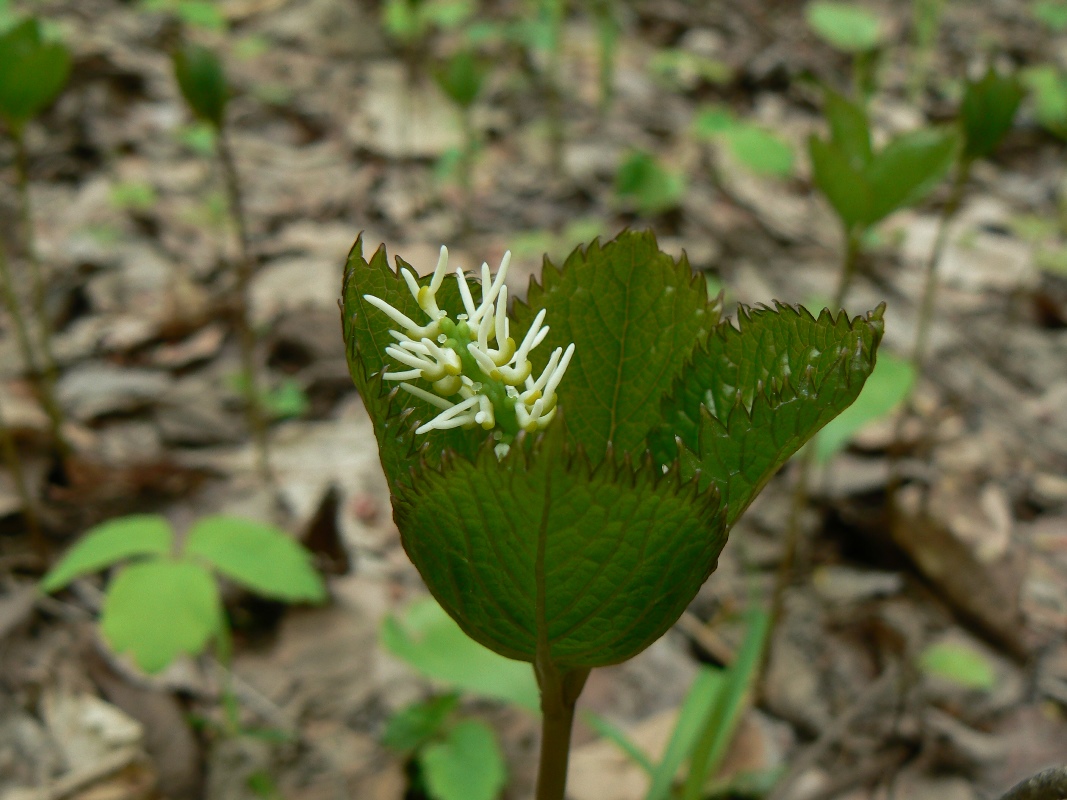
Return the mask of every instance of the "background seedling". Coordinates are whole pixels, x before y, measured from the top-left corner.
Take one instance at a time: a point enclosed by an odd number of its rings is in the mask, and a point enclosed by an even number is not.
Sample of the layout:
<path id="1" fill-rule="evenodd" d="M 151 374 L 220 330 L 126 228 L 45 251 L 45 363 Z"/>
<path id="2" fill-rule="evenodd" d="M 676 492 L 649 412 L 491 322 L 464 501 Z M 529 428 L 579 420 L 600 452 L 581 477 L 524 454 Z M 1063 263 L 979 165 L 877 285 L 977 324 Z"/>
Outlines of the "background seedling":
<path id="1" fill-rule="evenodd" d="M 454 55 L 435 71 L 436 80 L 448 98 L 456 105 L 460 117 L 463 139 L 458 161 L 458 168 L 463 196 L 461 213 L 464 231 L 469 230 L 472 195 L 472 174 L 474 158 L 479 146 L 478 138 L 473 126 L 472 109 L 484 86 L 489 70 L 489 63 L 470 50 L 462 50 Z"/>
<path id="2" fill-rule="evenodd" d="M 857 100 L 865 102 L 876 90 L 879 53 L 884 37 L 882 20 L 864 7 L 858 4 L 833 0 L 815 0 L 806 7 L 805 14 L 808 24 L 818 36 L 833 47 L 852 56 L 852 79 L 854 95 Z"/>
<path id="3" fill-rule="evenodd" d="M 29 185 L 29 157 L 25 136 L 26 125 L 55 99 L 67 83 L 70 70 L 70 54 L 61 43 L 46 40 L 43 35 L 41 22 L 35 18 L 28 18 L 14 25 L 0 35 L 0 118 L 14 142 L 16 175 L 19 204 L 19 223 L 22 250 L 29 269 L 29 283 L 32 293 L 32 315 L 36 323 L 37 347 L 34 346 L 18 297 L 18 288 L 24 281 L 16 282 L 10 271 L 5 253 L 0 253 L 0 290 L 12 319 L 25 368 L 34 380 L 40 400 L 50 420 L 52 439 L 62 460 L 71 453 L 63 431 L 63 414 L 54 394 L 58 371 L 51 343 L 52 331 L 46 306 L 45 277 L 37 252 L 33 226 L 33 213 Z"/>
<path id="4" fill-rule="evenodd" d="M 722 144 L 735 160 L 753 173 L 763 176 L 783 178 L 791 176 L 794 171 L 794 153 L 789 144 L 760 126 L 737 118 L 726 109 L 719 107 L 708 107 L 701 110 L 694 119 L 693 128 L 694 134 L 700 139 Z"/>
<path id="5" fill-rule="evenodd" d="M 551 323 L 543 339 L 549 353 L 573 344 L 575 356 L 557 390 L 563 417 L 548 424 L 542 437 L 520 436 L 502 456 L 491 431 L 422 427 L 441 412 L 415 393 L 398 402 L 382 388 L 390 357 L 385 348 L 398 316 L 425 319 L 410 282 L 389 268 L 383 248 L 368 263 L 358 239 L 350 255 L 344 286 L 344 331 L 352 376 L 368 406 L 404 547 L 437 600 L 471 638 L 503 656 L 532 663 L 541 692 L 543 733 L 537 800 L 563 800 L 575 704 L 591 668 L 623 661 L 644 649 L 674 623 L 711 571 L 731 526 L 774 472 L 821 427 L 853 401 L 871 370 L 882 329 L 881 310 L 857 320 L 783 307 L 742 312 L 739 329 L 719 320 L 720 310 L 687 265 L 661 252 L 652 235 L 626 232 L 610 242 L 574 251 L 561 269 L 546 261 L 541 281 L 532 283 L 525 303 L 516 306 L 510 335 L 520 341 L 534 324 Z M 458 285 L 428 276 L 415 288 L 421 301 L 439 303 L 451 320 L 464 309 Z M 537 375 L 549 357 L 535 354 Z M 698 765 L 712 760 L 704 743 Z M 644 322 L 639 331 L 628 323 L 639 315 Z"/>
<path id="6" fill-rule="evenodd" d="M 325 586 L 311 563 L 311 555 L 282 530 L 242 518 L 221 516 L 205 517 L 193 525 L 178 549 L 169 523 L 158 515 L 136 515 L 112 520 L 89 530 L 42 579 L 41 587 L 44 592 L 56 592 L 77 578 L 125 563 L 125 567 L 108 583 L 99 626 L 105 640 L 117 654 L 130 654 L 139 667 L 149 673 L 161 671 L 182 654 L 198 655 L 214 637 L 220 649 L 228 654 L 230 636 L 215 577 L 224 577 L 259 595 L 285 602 L 320 602 L 326 598 Z"/>
<path id="7" fill-rule="evenodd" d="M 666 168 L 653 155 L 643 151 L 634 151 L 624 158 L 616 174 L 615 187 L 616 195 L 622 204 L 630 206 L 643 215 L 652 216 L 665 212 L 677 207 L 685 191 L 685 180 L 682 175 Z"/>
<path id="8" fill-rule="evenodd" d="M 210 127 L 214 134 L 215 151 L 222 170 L 230 214 L 236 230 L 240 250 L 232 301 L 234 326 L 238 334 L 242 365 L 245 412 L 256 444 L 257 466 L 261 478 L 267 483 L 272 482 L 267 423 L 261 407 L 256 349 L 256 337 L 248 317 L 249 288 L 255 268 L 245 212 L 241 184 L 225 127 L 225 113 L 230 93 L 221 62 L 211 50 L 194 44 L 185 44 L 174 52 L 173 61 L 175 76 L 184 98 L 197 119 Z"/>
<path id="9" fill-rule="evenodd" d="M 928 80 L 940 30 L 943 15 L 947 0 L 912 0 L 912 31 L 914 51 L 911 62 L 911 71 L 909 79 L 909 96 L 913 103 L 919 102 Z"/>

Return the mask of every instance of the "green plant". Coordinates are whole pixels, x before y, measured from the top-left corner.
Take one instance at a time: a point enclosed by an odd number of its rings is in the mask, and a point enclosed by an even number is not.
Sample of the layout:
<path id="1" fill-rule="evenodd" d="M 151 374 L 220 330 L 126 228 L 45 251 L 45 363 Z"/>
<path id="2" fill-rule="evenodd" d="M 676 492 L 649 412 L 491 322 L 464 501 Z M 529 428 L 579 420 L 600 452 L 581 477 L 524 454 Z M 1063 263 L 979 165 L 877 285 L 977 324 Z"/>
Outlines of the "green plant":
<path id="1" fill-rule="evenodd" d="M 947 0 L 912 0 L 912 27 L 914 47 L 909 78 L 909 95 L 913 102 L 918 102 L 921 93 L 927 82 L 935 52 L 942 19 Z"/>
<path id="2" fill-rule="evenodd" d="M 876 74 L 879 50 L 883 43 L 883 20 L 862 6 L 854 3 L 835 0 L 815 0 L 806 7 L 805 14 L 808 24 L 817 35 L 833 47 L 850 55 L 853 59 L 853 85 L 856 97 L 861 100 L 870 97 L 876 87 Z"/>
<path id="3" fill-rule="evenodd" d="M 754 606 L 748 613 L 746 636 L 734 662 L 727 668 L 701 667 L 680 708 L 678 718 L 662 757 L 657 764 L 612 723 L 596 715 L 588 714 L 585 718 L 600 734 L 614 743 L 649 775 L 650 785 L 644 800 L 666 800 L 670 797 L 678 797 L 682 800 L 700 800 L 707 795 L 708 784 L 720 767 L 739 724 L 759 672 L 770 629 L 770 615 Z M 688 761 L 686 776 L 679 790 L 672 793 L 680 768 Z"/>
<path id="4" fill-rule="evenodd" d="M 1035 17 L 1053 32 L 1060 33 L 1067 29 L 1067 3 L 1062 0 L 1041 0 L 1033 4 L 1032 10 Z"/>
<path id="5" fill-rule="evenodd" d="M 614 98 L 615 66 L 620 29 L 618 19 L 617 0 L 588 0 L 596 24 L 599 47 L 598 60 L 598 72 L 600 93 L 599 102 L 600 113 L 604 114 L 609 110 Z"/>
<path id="6" fill-rule="evenodd" d="M 128 562 L 109 582 L 104 599 L 100 622 L 101 633 L 111 648 L 121 654 L 129 653 L 144 672 L 159 672 L 181 654 L 199 655 L 213 637 L 222 651 L 229 652 L 229 633 L 215 577 L 224 577 L 261 596 L 286 602 L 321 602 L 327 596 L 323 582 L 312 565 L 310 553 L 278 528 L 245 519 L 225 516 L 205 517 L 193 525 L 176 550 L 172 528 L 164 517 L 156 515 L 135 515 L 115 519 L 90 529 L 41 580 L 42 591 L 57 592 L 76 578 Z"/>
<path id="7" fill-rule="evenodd" d="M 841 273 L 833 307 L 842 305 L 855 273 L 863 239 L 872 228 L 895 211 L 918 203 L 934 189 L 953 165 L 960 139 L 955 129 L 924 128 L 896 136 L 878 151 L 873 148 L 869 121 L 863 105 L 853 103 L 838 93 L 827 90 L 824 111 L 831 133 L 829 141 L 813 135 L 808 141 L 815 185 L 825 196 L 841 221 L 845 244 Z"/>
<path id="8" fill-rule="evenodd" d="M 956 152 L 954 181 L 948 198 L 942 208 L 934 243 L 926 267 L 925 279 L 912 358 L 913 368 L 917 374 L 922 369 L 937 291 L 937 269 L 946 244 L 949 224 L 959 209 L 973 165 L 976 161 L 991 156 L 1012 127 L 1024 93 L 1016 76 L 1002 76 L 990 67 L 981 79 L 967 81 L 961 103 L 958 124 L 962 145 Z"/>
<path id="9" fill-rule="evenodd" d="M 409 790 L 426 796 L 431 800 L 493 800 L 498 797 L 507 780 L 506 766 L 493 730 L 484 722 L 463 717 L 456 713 L 459 697 L 452 693 L 414 703 L 390 718 L 381 743 L 405 758 L 412 779 Z"/>
<path id="10" fill-rule="evenodd" d="M 460 183 L 463 193 L 462 215 L 465 229 L 469 228 L 469 214 L 471 203 L 471 187 L 473 160 L 479 144 L 472 122 L 472 109 L 483 88 L 489 69 L 489 63 L 470 50 L 462 50 L 451 57 L 435 73 L 436 80 L 444 92 L 459 110 L 463 139 L 458 164 Z"/>
<path id="11" fill-rule="evenodd" d="M 625 661 L 648 646 L 672 625 L 712 571 L 729 529 L 777 469 L 819 429 L 853 401 L 873 367 L 882 329 L 882 310 L 856 319 L 786 307 L 742 311 L 739 328 L 723 320 L 701 277 L 663 253 L 649 233 L 623 232 L 616 239 L 575 250 L 560 268 L 546 261 L 541 278 L 509 317 L 504 279 L 511 256 L 506 255 L 496 276 L 483 264 L 478 303 L 461 270 L 446 284 L 447 250 L 431 275 L 421 279 L 398 258 L 399 274 L 389 267 L 384 247 L 367 262 L 359 238 L 350 253 L 343 288 L 343 330 L 352 377 L 371 415 L 403 545 L 436 599 L 470 637 L 503 656 L 533 664 L 541 695 L 543 733 L 537 800 L 562 800 L 575 704 L 591 668 Z"/>
<path id="12" fill-rule="evenodd" d="M 615 192 L 620 201 L 631 206 L 643 215 L 655 215 L 676 208 L 685 192 L 685 180 L 682 174 L 668 170 L 652 155 L 643 151 L 634 151 L 627 156 L 620 165 L 615 179 Z"/>
<path id="13" fill-rule="evenodd" d="M 916 663 L 922 672 L 945 679 L 968 689 L 983 691 L 989 691 L 995 688 L 997 680 L 995 669 L 986 656 L 973 647 L 966 644 L 946 641 L 930 645 L 919 654 Z"/>
<path id="14" fill-rule="evenodd" d="M 45 276 L 38 256 L 34 234 L 29 175 L 29 156 L 25 136 L 26 125 L 56 98 L 66 84 L 70 73 L 70 54 L 62 43 L 46 40 L 38 19 L 28 18 L 12 26 L 0 35 L 0 117 L 15 145 L 16 180 L 19 203 L 19 223 L 23 251 L 29 267 L 32 296 L 32 315 L 36 323 L 36 351 L 17 295 L 16 282 L 10 271 L 4 245 L 0 244 L 0 293 L 12 319 L 16 339 L 25 368 L 33 380 L 40 401 L 49 419 L 52 439 L 62 459 L 69 455 L 70 448 L 63 432 L 63 413 L 54 393 L 58 372 L 51 342 L 52 331 L 45 304 Z"/>
<path id="15" fill-rule="evenodd" d="M 399 45 L 408 68 L 408 80 L 413 83 L 424 65 L 428 39 L 435 29 L 453 30 L 467 24 L 475 10 L 475 3 L 471 0 L 386 0 L 382 6 L 382 25 L 388 36 Z"/>
<path id="16" fill-rule="evenodd" d="M 650 61 L 648 67 L 650 74 L 658 83 L 672 89 L 687 91 L 695 89 L 703 82 L 717 87 L 726 84 L 733 78 L 733 71 L 727 63 L 681 49 L 673 48 L 665 48 L 657 51 Z"/>
<path id="17" fill-rule="evenodd" d="M 719 107 L 707 107 L 700 110 L 694 119 L 693 131 L 699 139 L 722 143 L 733 158 L 755 174 L 782 178 L 791 176 L 794 171 L 794 152 L 788 143 L 758 125 L 736 118 L 729 110 Z"/>
<path id="18" fill-rule="evenodd" d="M 238 335 L 242 364 L 245 413 L 255 442 L 258 472 L 263 481 L 269 484 L 272 480 L 267 422 L 261 406 L 256 351 L 256 336 L 248 319 L 249 289 L 255 268 L 245 211 L 241 185 L 225 124 L 225 113 L 230 94 L 222 64 L 214 52 L 202 46 L 186 44 L 173 51 L 173 66 L 176 79 L 184 99 L 199 122 L 210 127 L 214 135 L 215 152 L 222 170 L 230 215 L 236 229 L 240 252 L 231 304 L 234 327 Z"/>
<path id="19" fill-rule="evenodd" d="M 140 0 L 140 7 L 148 12 L 169 14 L 178 19 L 182 24 L 210 31 L 221 32 L 226 30 L 228 26 L 226 19 L 217 3 L 212 0 Z"/>

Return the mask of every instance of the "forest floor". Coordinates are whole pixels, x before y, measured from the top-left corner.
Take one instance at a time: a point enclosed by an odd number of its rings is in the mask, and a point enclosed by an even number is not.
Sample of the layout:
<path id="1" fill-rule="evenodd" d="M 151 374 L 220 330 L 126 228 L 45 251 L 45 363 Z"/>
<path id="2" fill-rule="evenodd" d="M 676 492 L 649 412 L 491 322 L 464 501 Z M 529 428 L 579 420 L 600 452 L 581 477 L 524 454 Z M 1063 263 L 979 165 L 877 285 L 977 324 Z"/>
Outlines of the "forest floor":
<path id="1" fill-rule="evenodd" d="M 650 227 L 664 247 L 725 287 L 728 308 L 777 300 L 822 308 L 836 285 L 842 238 L 830 209 L 811 187 L 805 139 L 820 128 L 818 80 L 846 89 L 849 61 L 816 39 L 795 2 L 691 3 L 674 0 L 623 3 L 614 103 L 598 114 L 596 28 L 577 11 L 566 25 L 563 174 L 552 174 L 543 100 L 521 61 L 502 49 L 472 118 L 480 139 L 469 202 L 440 164 L 461 134 L 456 114 L 430 82 L 412 84 L 371 3 L 348 0 L 221 0 L 230 31 L 200 37 L 222 49 L 235 94 L 228 117 L 257 263 L 250 304 L 267 381 L 307 400 L 269 431 L 278 497 L 260 484 L 237 390 L 238 343 L 223 306 L 238 254 L 216 165 L 200 151 L 171 71 L 165 17 L 117 0 L 43 0 L 24 6 L 56 23 L 75 54 L 71 86 L 29 132 L 36 235 L 47 272 L 61 374 L 58 389 L 75 455 L 64 471 L 49 450 L 48 423 L 27 384 L 7 321 L 0 333 L 0 400 L 41 506 L 53 556 L 105 518 L 146 511 L 163 513 L 179 531 L 209 512 L 274 520 L 300 535 L 329 571 L 329 604 L 289 609 L 231 592 L 237 694 L 248 722 L 289 732 L 288 742 L 215 735 L 195 718 L 218 719 L 222 674 L 213 658 L 185 659 L 150 679 L 108 651 L 95 626 L 103 582 L 86 578 L 53 598 L 37 593 L 42 566 L 32 551 L 10 475 L 0 473 L 0 798 L 105 800 L 158 796 L 226 800 L 264 796 L 259 774 L 286 800 L 401 800 L 407 782 L 401 761 L 377 743 L 389 714 L 432 691 L 428 682 L 377 645 L 381 622 L 426 593 L 398 540 L 369 422 L 347 373 L 337 307 L 344 258 L 360 230 L 369 256 L 379 243 L 426 273 L 442 243 L 469 269 L 514 251 L 511 287 L 521 297 L 546 251 L 554 261 L 593 236 Z M 994 796 L 1033 771 L 1067 759 L 1067 276 L 1041 268 L 1041 254 L 1060 248 L 1057 201 L 1067 159 L 1027 109 L 995 159 L 977 167 L 947 249 L 929 359 L 907 419 L 888 418 L 862 430 L 848 449 L 813 476 L 796 563 L 764 672 L 722 774 L 784 772 L 783 798 L 970 800 Z M 723 664 L 736 652 L 752 587 L 770 592 L 783 557 L 797 469 L 779 474 L 733 532 L 719 565 L 680 625 L 630 663 L 593 672 L 581 706 L 607 716 L 655 753 L 701 663 Z M 909 2 L 883 3 L 890 39 L 871 113 L 879 137 L 951 116 L 960 78 L 988 62 L 1017 67 L 1067 60 L 1067 48 L 1032 18 L 1025 2 L 949 3 L 924 92 L 910 101 Z M 846 307 L 854 315 L 888 302 L 884 351 L 909 356 L 925 261 L 947 185 L 916 210 L 893 215 L 869 247 Z M 794 178 L 758 178 L 690 131 L 697 108 L 720 103 L 784 137 L 798 154 Z M 580 721 L 571 771 L 572 800 L 639 800 L 646 786 L 640 770 Z M 620 202 L 613 187 L 619 161 L 634 148 L 654 153 L 687 181 L 676 209 L 644 218 Z M 530 796 L 539 725 L 526 711 L 470 698 L 463 707 L 494 724 L 511 771 L 506 799 Z M 973 653 L 996 673 L 990 689 L 969 689 L 914 667 L 935 643 Z M 721 64 L 728 77 L 715 83 L 683 69 L 658 78 L 648 67 L 667 48 Z M 16 229 L 14 178 L 0 181 L 0 231 Z M 0 169 L 13 176 L 13 149 L 0 142 Z M 886 496 L 893 469 L 903 480 L 891 508 Z M 455 33 L 434 37 L 430 52 L 446 52 Z M 519 13 L 517 2 L 494 5 L 493 15 Z"/>

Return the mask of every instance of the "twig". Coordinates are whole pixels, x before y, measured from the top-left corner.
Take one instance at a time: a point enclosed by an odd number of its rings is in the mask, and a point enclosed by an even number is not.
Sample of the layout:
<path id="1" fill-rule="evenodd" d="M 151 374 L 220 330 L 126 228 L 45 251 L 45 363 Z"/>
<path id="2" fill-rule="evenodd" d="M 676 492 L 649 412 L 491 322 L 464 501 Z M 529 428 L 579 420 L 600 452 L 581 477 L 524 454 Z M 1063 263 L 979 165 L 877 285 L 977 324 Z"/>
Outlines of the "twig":
<path id="1" fill-rule="evenodd" d="M 1007 792 L 1001 796 L 1000 800 L 1067 800 L 1067 765 L 1062 765 L 1044 770 L 1018 783 Z"/>
<path id="2" fill-rule="evenodd" d="M 216 139 L 218 157 L 221 164 L 232 218 L 236 227 L 240 246 L 240 256 L 237 267 L 237 284 L 235 288 L 234 320 L 238 333 L 241 355 L 243 376 L 242 385 L 248 421 L 251 428 L 257 454 L 257 467 L 261 477 L 268 486 L 274 484 L 270 466 L 268 434 L 258 392 L 259 384 L 255 353 L 256 337 L 249 320 L 249 292 L 254 269 L 241 189 L 235 161 L 224 129 L 219 127 Z"/>
<path id="3" fill-rule="evenodd" d="M 734 661 L 736 654 L 733 649 L 717 634 L 690 612 L 685 610 L 676 624 L 678 628 L 688 636 L 708 655 L 713 658 L 725 667 L 729 667 Z"/>

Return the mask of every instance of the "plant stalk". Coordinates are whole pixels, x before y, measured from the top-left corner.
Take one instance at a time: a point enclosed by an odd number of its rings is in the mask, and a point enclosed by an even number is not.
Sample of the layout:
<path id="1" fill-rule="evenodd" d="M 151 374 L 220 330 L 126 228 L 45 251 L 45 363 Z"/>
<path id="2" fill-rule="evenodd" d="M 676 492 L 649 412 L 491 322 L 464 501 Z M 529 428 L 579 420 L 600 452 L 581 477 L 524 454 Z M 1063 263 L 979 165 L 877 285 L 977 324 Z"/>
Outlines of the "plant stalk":
<path id="1" fill-rule="evenodd" d="M 462 196 L 461 221 L 462 230 L 465 235 L 471 232 L 472 178 L 475 145 L 475 137 L 470 107 L 463 107 L 460 114 L 463 141 L 459 167 L 461 192 Z"/>
<path id="2" fill-rule="evenodd" d="M 548 15 L 551 34 L 550 39 L 549 59 L 545 77 L 545 86 L 547 105 L 547 119 L 549 127 L 549 140 L 551 167 L 557 178 L 563 174 L 563 146 L 564 140 L 562 98 L 562 90 L 560 84 L 560 76 L 562 61 L 563 34 L 565 10 L 564 5 L 565 0 L 543 0 L 543 7 Z"/>
<path id="3" fill-rule="evenodd" d="M 956 174 L 949 197 L 942 209 L 939 218 L 934 244 L 926 263 L 924 284 L 917 325 L 916 335 L 912 355 L 912 364 L 916 375 L 920 374 L 928 345 L 929 331 L 932 320 L 938 285 L 937 274 L 938 267 L 947 243 L 949 226 L 959 209 L 970 172 L 971 164 L 970 160 L 962 160 L 958 163 Z"/>
<path id="4" fill-rule="evenodd" d="M 542 726 L 542 739 L 535 800 L 564 800 L 571 738 L 576 703 L 590 671 L 587 667 L 562 673 L 551 663 L 536 664 L 535 669 L 541 690 Z"/>
<path id="5" fill-rule="evenodd" d="M 260 400 L 258 371 L 256 361 L 256 337 L 249 320 L 249 294 L 254 268 L 242 194 L 235 161 L 224 129 L 220 127 L 216 132 L 216 147 L 223 174 L 231 216 L 237 230 L 240 250 L 233 308 L 234 325 L 238 333 L 243 376 L 242 384 L 247 418 L 254 439 L 258 472 L 265 484 L 273 485 L 273 477 L 270 466 L 268 432 Z"/>
<path id="6" fill-rule="evenodd" d="M 843 308 L 844 302 L 850 289 L 856 273 L 861 249 L 863 230 L 852 226 L 846 232 L 846 240 L 838 286 L 835 292 L 831 311 L 839 311 Z"/>
<path id="7" fill-rule="evenodd" d="M 23 131 L 17 127 L 13 133 L 16 152 L 16 180 L 19 203 L 19 222 L 22 232 L 24 254 L 29 265 L 32 288 L 32 312 L 37 324 L 37 332 L 40 356 L 43 360 L 43 367 L 39 364 L 30 344 L 29 330 L 20 312 L 16 311 L 17 301 L 9 273 L 4 276 L 4 282 L 10 286 L 11 297 L 7 298 L 8 288 L 4 290 L 6 303 L 13 319 L 26 367 L 35 385 L 41 403 L 48 417 L 53 441 L 61 459 L 66 460 L 72 450 L 62 431 L 64 419 L 62 410 L 55 396 L 55 388 L 58 378 L 58 368 L 53 354 L 51 330 L 47 313 L 45 284 L 42 267 L 37 254 L 33 225 L 32 206 L 29 188 L 29 160 Z"/>

